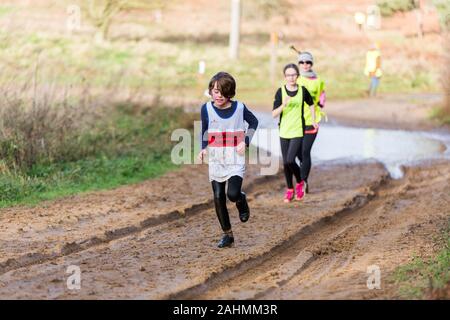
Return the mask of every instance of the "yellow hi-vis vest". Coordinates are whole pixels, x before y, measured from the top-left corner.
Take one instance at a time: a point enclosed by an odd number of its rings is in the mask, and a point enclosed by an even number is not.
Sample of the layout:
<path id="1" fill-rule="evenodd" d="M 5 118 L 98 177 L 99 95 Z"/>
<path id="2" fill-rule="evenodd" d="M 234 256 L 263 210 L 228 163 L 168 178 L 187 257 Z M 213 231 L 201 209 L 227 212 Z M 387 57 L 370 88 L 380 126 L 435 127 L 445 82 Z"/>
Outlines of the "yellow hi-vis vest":
<path id="1" fill-rule="evenodd" d="M 303 100 L 303 91 L 301 86 L 299 86 L 297 95 L 290 98 L 289 102 L 283 110 L 281 116 L 281 118 L 279 130 L 280 130 L 279 135 L 281 138 L 290 139 L 299 137 L 303 137 L 303 129 L 302 118 L 303 114 L 302 110 Z M 289 97 L 287 93 L 284 84 L 281 88 L 282 96 L 282 104 Z"/>
<path id="2" fill-rule="evenodd" d="M 318 104 L 319 102 L 321 93 L 324 91 L 324 81 L 318 77 L 316 78 L 309 78 L 300 76 L 297 81 L 299 86 L 304 86 L 308 90 L 311 95 L 313 99 L 315 112 L 315 119 L 317 124 L 321 121 L 322 117 L 326 117 L 326 114 Z M 305 126 L 312 126 L 312 117 L 310 108 L 311 107 L 304 103 L 304 110 Z"/>
<path id="3" fill-rule="evenodd" d="M 365 75 L 368 76 L 372 73 L 374 73 L 376 77 L 381 77 L 382 75 L 382 70 L 378 67 L 377 66 L 377 59 L 381 57 L 381 54 L 379 50 L 369 50 L 366 55 L 366 62 L 364 72 Z"/>

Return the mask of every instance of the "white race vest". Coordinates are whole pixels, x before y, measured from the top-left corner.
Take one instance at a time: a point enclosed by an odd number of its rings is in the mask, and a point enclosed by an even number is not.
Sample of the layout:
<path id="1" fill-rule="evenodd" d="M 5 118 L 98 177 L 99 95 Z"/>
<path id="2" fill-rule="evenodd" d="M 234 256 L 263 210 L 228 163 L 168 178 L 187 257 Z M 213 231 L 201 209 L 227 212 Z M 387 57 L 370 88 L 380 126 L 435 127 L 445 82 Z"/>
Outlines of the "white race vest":
<path id="1" fill-rule="evenodd" d="M 236 150 L 236 145 L 245 140 L 244 106 L 241 102 L 237 101 L 236 110 L 230 118 L 223 118 L 219 116 L 209 101 L 206 105 L 208 116 L 208 149 L 209 171 L 209 177 L 210 181 L 214 181 L 223 182 L 235 175 L 243 177 L 245 170 L 245 155 L 239 155 Z"/>

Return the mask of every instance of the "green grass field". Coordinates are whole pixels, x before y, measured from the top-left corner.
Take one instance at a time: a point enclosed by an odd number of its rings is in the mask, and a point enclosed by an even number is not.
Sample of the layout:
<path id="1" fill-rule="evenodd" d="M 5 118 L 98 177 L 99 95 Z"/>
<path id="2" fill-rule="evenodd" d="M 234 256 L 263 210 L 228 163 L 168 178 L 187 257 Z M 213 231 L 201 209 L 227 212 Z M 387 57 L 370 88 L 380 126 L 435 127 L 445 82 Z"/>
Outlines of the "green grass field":
<path id="1" fill-rule="evenodd" d="M 269 33 L 255 31 L 242 33 L 239 61 L 231 61 L 228 57 L 228 38 L 226 33 L 203 33 L 198 36 L 180 34 L 166 26 L 161 26 L 160 30 L 153 26 L 146 26 L 146 36 L 138 39 L 132 37 L 116 36 L 103 43 L 95 43 L 91 34 L 81 33 L 71 34 L 50 32 L 17 30 L 12 34 L 6 30 L 0 31 L 0 58 L 2 70 L 0 84 L 16 81 L 20 83 L 30 81 L 26 71 L 33 70 L 39 58 L 40 72 L 38 80 L 52 82 L 61 87 L 88 84 L 94 91 L 114 86 L 123 91 L 132 90 L 152 94 L 200 99 L 210 77 L 217 71 L 224 70 L 234 75 L 238 82 L 237 98 L 251 105 L 270 106 L 276 89 L 283 82 L 282 69 L 285 64 L 296 61 L 296 55 L 288 46 L 299 41 L 288 37 L 278 44 L 275 77 L 271 82 L 270 63 L 271 51 Z M 424 47 L 423 42 L 390 32 L 381 32 L 377 36 L 390 50 L 400 54 L 389 53 L 382 61 L 384 73 L 380 88 L 380 93 L 437 92 L 441 90 L 438 65 L 428 63 L 425 57 L 412 58 L 408 52 L 424 51 L 423 55 L 440 52 L 439 43 L 430 42 Z M 335 49 L 332 40 L 324 47 L 320 41 L 307 41 L 306 48 L 316 56 L 315 70 L 325 81 L 329 99 L 346 99 L 364 96 L 369 82 L 363 73 L 365 49 L 361 49 L 361 44 L 355 43 L 355 47 L 340 45 L 337 39 Z M 9 6 L 0 6 L 0 14 L 7 16 L 20 9 Z M 199 60 L 206 61 L 206 75 L 197 75 Z"/>
<path id="2" fill-rule="evenodd" d="M 102 129 L 89 133 L 79 140 L 78 150 L 86 150 L 90 152 L 71 153 L 66 158 L 62 157 L 55 159 L 40 155 L 34 163 L 18 167 L 15 162 L 16 158 L 11 153 L 11 159 L 7 159 L 8 153 L 5 153 L 5 143 L 0 149 L 3 154 L 1 162 L 2 172 L 0 176 L 0 208 L 20 204 L 35 204 L 41 201 L 93 190 L 110 189 L 118 186 L 137 182 L 161 175 L 177 166 L 172 163 L 170 155 L 173 144 L 170 140 L 170 133 L 177 128 L 183 128 L 192 129 L 193 116 L 185 113 L 180 109 L 173 108 L 169 109 L 152 107 L 128 106 L 121 105 L 109 108 L 104 122 L 97 125 Z M 97 146 L 92 148 L 95 139 Z M 20 144 L 18 140 L 10 143 Z M 24 148 L 30 147 L 24 144 Z"/>

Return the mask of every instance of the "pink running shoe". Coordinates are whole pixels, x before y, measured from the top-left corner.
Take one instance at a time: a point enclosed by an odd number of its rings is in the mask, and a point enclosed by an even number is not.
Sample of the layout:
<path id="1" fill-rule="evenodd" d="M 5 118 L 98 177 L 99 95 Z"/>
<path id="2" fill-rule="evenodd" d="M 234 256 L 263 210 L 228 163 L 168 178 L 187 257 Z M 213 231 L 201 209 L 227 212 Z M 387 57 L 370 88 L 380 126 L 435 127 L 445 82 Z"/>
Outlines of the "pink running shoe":
<path id="1" fill-rule="evenodd" d="M 303 189 L 304 187 L 304 181 L 299 182 L 301 183 L 297 183 L 295 188 L 296 192 L 296 200 L 301 200 L 303 198 L 305 194 Z"/>
<path id="2" fill-rule="evenodd" d="M 286 203 L 288 203 L 292 201 L 294 197 L 294 189 L 287 189 L 285 194 L 284 201 Z"/>

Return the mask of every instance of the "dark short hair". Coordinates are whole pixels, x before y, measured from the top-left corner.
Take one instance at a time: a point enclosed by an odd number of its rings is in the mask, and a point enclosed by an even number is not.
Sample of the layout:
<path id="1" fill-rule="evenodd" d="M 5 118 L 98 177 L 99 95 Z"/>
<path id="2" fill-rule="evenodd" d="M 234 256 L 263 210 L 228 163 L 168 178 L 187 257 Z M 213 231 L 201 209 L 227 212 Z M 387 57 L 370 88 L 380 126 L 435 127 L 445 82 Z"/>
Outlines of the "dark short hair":
<path id="1" fill-rule="evenodd" d="M 283 74 L 285 74 L 286 70 L 291 68 L 295 69 L 295 70 L 297 73 L 298 76 L 300 74 L 299 69 L 297 65 L 292 63 L 290 63 L 286 65 L 283 70 Z"/>
<path id="2" fill-rule="evenodd" d="M 235 96 L 236 86 L 236 82 L 235 80 L 229 73 L 225 72 L 218 72 L 218 73 L 214 75 L 211 79 L 209 83 L 209 90 L 210 94 L 211 92 L 214 87 L 215 83 L 217 83 L 217 87 L 223 96 L 229 99 L 233 98 Z"/>

